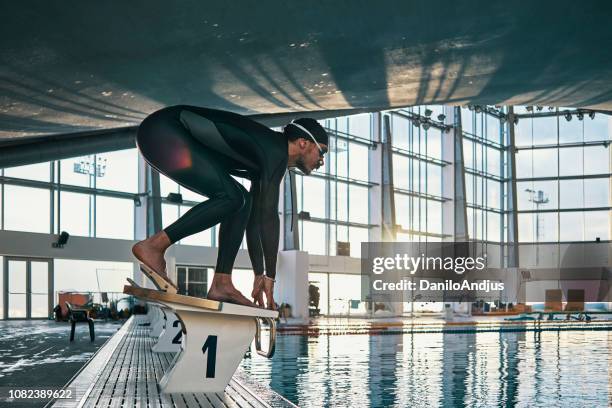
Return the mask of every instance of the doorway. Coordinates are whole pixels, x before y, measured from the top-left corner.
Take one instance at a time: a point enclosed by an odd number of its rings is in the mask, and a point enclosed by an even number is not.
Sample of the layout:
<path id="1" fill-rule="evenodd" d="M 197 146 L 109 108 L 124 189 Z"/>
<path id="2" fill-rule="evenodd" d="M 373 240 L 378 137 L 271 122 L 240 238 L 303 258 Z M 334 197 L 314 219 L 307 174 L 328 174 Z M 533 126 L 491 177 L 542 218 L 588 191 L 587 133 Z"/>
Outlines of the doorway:
<path id="1" fill-rule="evenodd" d="M 46 319 L 52 317 L 53 301 L 53 259 L 15 257 L 4 257 L 3 295 L 4 303 L 4 319 Z"/>

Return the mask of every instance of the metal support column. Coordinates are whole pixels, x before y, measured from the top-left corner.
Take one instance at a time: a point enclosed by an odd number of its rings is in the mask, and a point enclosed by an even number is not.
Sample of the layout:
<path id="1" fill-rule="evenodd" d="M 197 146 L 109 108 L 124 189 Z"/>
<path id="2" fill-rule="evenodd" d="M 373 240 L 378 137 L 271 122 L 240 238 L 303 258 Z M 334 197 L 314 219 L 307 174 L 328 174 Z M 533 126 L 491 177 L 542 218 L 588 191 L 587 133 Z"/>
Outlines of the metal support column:
<path id="1" fill-rule="evenodd" d="M 390 115 L 384 115 L 382 124 L 383 128 L 381 145 L 382 157 L 382 212 L 382 241 L 393 242 L 396 240 L 396 220 L 394 196 L 393 169 L 392 135 L 390 125 Z"/>
<path id="2" fill-rule="evenodd" d="M 369 205 L 369 223 L 374 226 L 369 229 L 369 242 L 378 242 L 382 240 L 382 230 L 383 226 L 382 213 L 382 171 L 382 149 L 379 147 L 382 139 L 381 132 L 381 125 L 382 115 L 379 111 L 379 113 L 372 114 L 372 140 L 374 143 L 368 152 L 369 158 L 369 181 L 374 184 L 368 189 Z"/>
<path id="3" fill-rule="evenodd" d="M 442 154 L 442 159 L 452 163 L 452 165 L 443 166 L 442 187 L 442 195 L 453 199 L 442 204 L 442 232 L 447 236 L 446 240 L 455 241 L 465 241 L 469 238 L 467 228 L 467 205 L 465 187 L 465 171 L 463 155 L 461 116 L 461 107 L 446 107 L 444 112 L 446 117 L 445 123 L 452 125 L 450 132 L 443 133 Z"/>
<path id="4" fill-rule="evenodd" d="M 162 229 L 161 200 L 160 181 L 160 177 L 158 172 L 149 166 L 147 166 L 146 177 L 146 190 L 149 194 L 147 202 L 147 236 L 150 236 L 158 232 Z"/>
<path id="5" fill-rule="evenodd" d="M 507 255 L 501 259 L 507 258 L 505 268 L 518 268 L 519 264 L 518 231 L 517 202 L 516 169 L 515 132 L 513 106 L 508 106 L 508 133 L 507 176 L 510 180 L 506 185 L 507 191 L 506 201 L 507 221 Z"/>

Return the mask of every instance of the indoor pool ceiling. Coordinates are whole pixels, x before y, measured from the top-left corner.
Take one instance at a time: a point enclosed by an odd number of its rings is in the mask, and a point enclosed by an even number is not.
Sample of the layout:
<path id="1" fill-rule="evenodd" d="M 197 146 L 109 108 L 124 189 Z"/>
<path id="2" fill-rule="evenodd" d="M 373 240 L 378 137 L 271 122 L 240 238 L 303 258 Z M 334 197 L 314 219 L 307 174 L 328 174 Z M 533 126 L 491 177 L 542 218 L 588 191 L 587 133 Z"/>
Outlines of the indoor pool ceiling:
<path id="1" fill-rule="evenodd" d="M 612 110 L 612 3 L 603 1 L 576 2 L 564 1 L 518 2 L 466 1 L 385 1 L 377 3 L 351 0 L 283 2 L 279 1 L 251 1 L 214 2 L 187 0 L 177 3 L 157 0 L 117 1 L 2 1 L 0 33 L 0 137 L 6 140 L 14 137 L 136 125 L 149 113 L 165 105 L 190 104 L 226 109 L 245 114 L 332 110 L 382 109 L 423 104 L 513 104 L 570 106 Z"/>

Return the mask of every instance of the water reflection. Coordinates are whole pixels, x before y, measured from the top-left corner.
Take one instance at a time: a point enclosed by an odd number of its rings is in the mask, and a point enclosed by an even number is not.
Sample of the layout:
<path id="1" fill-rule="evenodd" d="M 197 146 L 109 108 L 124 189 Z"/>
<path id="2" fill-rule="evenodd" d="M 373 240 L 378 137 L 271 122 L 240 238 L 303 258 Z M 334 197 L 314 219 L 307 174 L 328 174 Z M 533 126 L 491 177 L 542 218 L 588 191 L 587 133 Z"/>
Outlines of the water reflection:
<path id="1" fill-rule="evenodd" d="M 612 332 L 600 331 L 551 332 L 454 333 L 429 333 L 386 335 L 355 335 L 308 337 L 283 335 L 278 338 L 276 355 L 270 361 L 256 355 L 244 360 L 243 369 L 302 407 L 341 406 L 379 407 L 400 406 L 458 407 L 491 406 L 505 407 L 543 405 L 552 406 L 576 404 L 582 406 L 607 406 L 609 399 L 609 368 L 612 359 L 608 351 L 612 341 Z"/>

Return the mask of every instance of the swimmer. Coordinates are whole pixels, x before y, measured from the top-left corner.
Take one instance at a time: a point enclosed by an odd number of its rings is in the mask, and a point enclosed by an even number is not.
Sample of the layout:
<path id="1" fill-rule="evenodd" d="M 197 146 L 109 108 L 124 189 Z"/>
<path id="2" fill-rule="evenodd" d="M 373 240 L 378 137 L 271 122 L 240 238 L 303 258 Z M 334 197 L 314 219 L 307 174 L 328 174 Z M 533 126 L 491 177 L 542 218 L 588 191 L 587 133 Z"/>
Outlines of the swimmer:
<path id="1" fill-rule="evenodd" d="M 219 231 L 218 256 L 213 279 L 207 298 L 242 305 L 264 307 L 264 294 L 267 309 L 275 309 L 273 294 L 279 238 L 279 216 L 278 212 L 279 188 L 287 168 L 297 167 L 306 175 L 323 165 L 328 146 L 328 134 L 316 120 L 308 118 L 297 119 L 285 126 L 282 132 L 277 132 L 244 116 L 226 111 L 190 106 L 173 106 L 154 112 L 141 123 L 137 135 L 137 145 L 145 160 L 155 169 L 184 187 L 209 198 L 188 211 L 171 225 L 133 246 L 132 251 L 147 273 L 161 277 L 166 283 L 168 292 L 176 292 L 176 287 L 168 277 L 164 255 L 167 248 L 181 239 L 220 224 Z M 234 287 L 230 276 L 245 230 L 249 254 L 255 275 L 251 295 L 255 302 L 250 300 Z M 231 176 L 246 178 L 251 182 L 249 192 Z"/>

